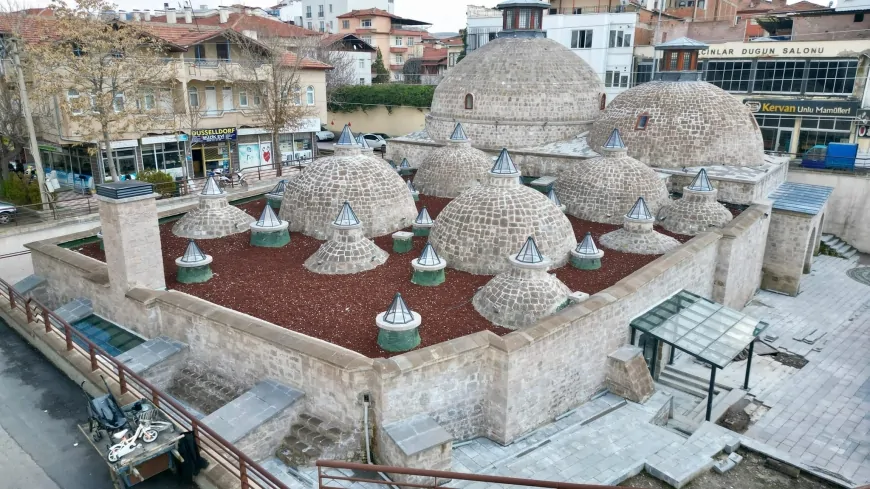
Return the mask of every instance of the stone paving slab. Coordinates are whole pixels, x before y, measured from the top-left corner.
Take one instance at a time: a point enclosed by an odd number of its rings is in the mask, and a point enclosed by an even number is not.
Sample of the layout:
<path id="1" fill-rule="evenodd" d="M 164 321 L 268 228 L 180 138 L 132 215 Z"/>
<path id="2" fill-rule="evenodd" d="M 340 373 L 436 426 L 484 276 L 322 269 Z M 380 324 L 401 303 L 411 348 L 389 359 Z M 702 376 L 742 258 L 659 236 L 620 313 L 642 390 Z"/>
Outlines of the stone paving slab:
<path id="1" fill-rule="evenodd" d="M 237 441 L 256 428 L 281 412 L 303 396 L 303 392 L 270 379 L 257 384 L 251 389 L 232 401 L 206 417 L 202 421 L 224 438 L 232 443 Z"/>
<path id="2" fill-rule="evenodd" d="M 451 440 L 452 436 L 432 418 L 427 415 L 418 415 L 407 419 L 383 426 L 385 431 L 406 455 L 413 455 L 429 448 L 444 444 Z"/>
<path id="3" fill-rule="evenodd" d="M 122 362 L 137 374 L 141 373 L 162 362 L 176 353 L 187 348 L 186 344 L 166 336 L 161 336 L 149 340 L 115 357 Z"/>
<path id="4" fill-rule="evenodd" d="M 90 299 L 80 297 L 72 300 L 54 311 L 56 314 L 68 323 L 72 323 L 80 320 L 93 314 L 93 305 Z"/>

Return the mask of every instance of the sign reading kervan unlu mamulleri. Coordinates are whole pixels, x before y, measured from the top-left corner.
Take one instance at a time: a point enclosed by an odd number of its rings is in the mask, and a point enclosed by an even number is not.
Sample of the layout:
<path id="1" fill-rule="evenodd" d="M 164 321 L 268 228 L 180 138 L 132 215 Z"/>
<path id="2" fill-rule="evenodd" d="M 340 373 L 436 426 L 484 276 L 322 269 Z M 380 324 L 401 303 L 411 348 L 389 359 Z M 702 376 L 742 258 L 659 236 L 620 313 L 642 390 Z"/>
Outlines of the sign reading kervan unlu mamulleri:
<path id="1" fill-rule="evenodd" d="M 806 58 L 857 57 L 864 49 L 870 49 L 870 40 L 856 40 L 852 41 L 824 41 L 746 42 L 733 42 L 710 45 L 709 49 L 699 52 L 699 58 L 704 59 L 731 58 L 740 58 L 744 59 L 755 58 Z"/>
<path id="2" fill-rule="evenodd" d="M 776 114 L 802 116 L 821 116 L 854 117 L 861 103 L 856 101 L 835 101 L 778 99 L 744 99 L 744 103 L 753 113 L 762 114 Z"/>

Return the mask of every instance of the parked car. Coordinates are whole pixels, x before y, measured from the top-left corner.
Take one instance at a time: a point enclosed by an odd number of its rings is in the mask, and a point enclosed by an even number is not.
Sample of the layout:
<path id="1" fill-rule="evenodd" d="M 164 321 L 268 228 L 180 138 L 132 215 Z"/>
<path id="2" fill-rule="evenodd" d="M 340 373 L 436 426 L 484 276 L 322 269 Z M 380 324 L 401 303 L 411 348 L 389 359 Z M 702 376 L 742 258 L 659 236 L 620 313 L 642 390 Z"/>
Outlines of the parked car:
<path id="1" fill-rule="evenodd" d="M 317 141 L 331 141 L 335 139 L 335 134 L 324 126 L 322 126 L 320 131 L 316 132 L 315 134 Z"/>
<path id="2" fill-rule="evenodd" d="M 373 150 L 384 151 L 386 150 L 386 141 L 384 137 L 378 134 L 371 133 L 367 133 L 363 135 L 367 143 Z"/>
<path id="3" fill-rule="evenodd" d="M 391 138 L 390 137 L 390 136 L 385 133 L 370 133 L 379 136 L 386 140 Z"/>
<path id="4" fill-rule="evenodd" d="M 0 201 L 0 224 L 6 224 L 12 221 L 17 211 L 16 207 L 12 204 Z"/>

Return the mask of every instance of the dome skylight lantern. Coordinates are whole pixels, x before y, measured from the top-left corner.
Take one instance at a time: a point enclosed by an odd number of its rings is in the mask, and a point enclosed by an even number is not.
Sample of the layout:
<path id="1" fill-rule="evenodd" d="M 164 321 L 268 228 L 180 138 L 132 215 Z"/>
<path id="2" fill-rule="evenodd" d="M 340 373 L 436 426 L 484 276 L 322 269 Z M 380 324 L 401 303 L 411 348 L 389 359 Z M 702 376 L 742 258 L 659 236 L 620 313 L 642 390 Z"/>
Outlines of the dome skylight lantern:
<path id="1" fill-rule="evenodd" d="M 429 215 L 427 207 L 424 205 L 418 214 L 412 226 L 413 232 L 415 236 L 428 236 L 432 227 L 433 227 L 435 222 Z"/>
<path id="2" fill-rule="evenodd" d="M 601 244 L 607 248 L 622 252 L 638 254 L 663 254 L 681 245 L 675 238 L 659 233 L 654 229 L 655 219 L 649 210 L 643 197 L 639 197 L 633 206 L 624 217 L 623 227 L 603 235 L 600 239 Z"/>
<path id="3" fill-rule="evenodd" d="M 358 143 L 351 130 L 349 125 L 345 125 L 337 141 L 334 145 L 334 156 L 353 156 L 362 154 L 362 148 Z"/>
<path id="4" fill-rule="evenodd" d="M 408 161 L 407 158 L 403 158 L 400 165 L 398 169 L 400 175 L 405 176 L 410 174 L 414 171 L 412 167 Z"/>
<path id="5" fill-rule="evenodd" d="M 194 240 L 191 239 L 188 244 L 183 255 L 174 261 L 178 267 L 177 276 L 177 282 L 187 284 L 207 282 L 213 275 L 210 265 L 214 259 L 210 255 L 206 255 L 199 247 Z"/>
<path id="6" fill-rule="evenodd" d="M 554 188 L 550 188 L 549 192 L 547 194 L 547 198 L 563 212 L 566 212 L 566 205 L 562 204 L 556 193 Z"/>
<path id="7" fill-rule="evenodd" d="M 266 194 L 267 202 L 272 206 L 275 211 L 279 211 L 283 197 L 286 187 L 286 180 L 282 179 L 277 183 L 275 187 Z"/>
<path id="8" fill-rule="evenodd" d="M 200 196 L 210 197 L 217 196 L 223 196 L 225 192 L 218 184 L 214 176 L 209 176 L 204 186 L 200 193 Z"/>
<path id="9" fill-rule="evenodd" d="M 423 286 L 435 286 L 439 285 L 445 281 L 445 268 L 447 264 L 446 260 L 439 256 L 431 243 L 427 242 L 420 256 L 411 261 L 413 270 L 412 283 Z"/>
<path id="10" fill-rule="evenodd" d="M 706 170 L 703 167 L 699 172 L 688 187 L 691 190 L 697 192 L 712 192 L 714 189 L 708 177 Z"/>
<path id="11" fill-rule="evenodd" d="M 579 243 L 577 247 L 571 251 L 571 257 L 570 259 L 571 265 L 580 270 L 598 270 L 601 266 L 601 259 L 604 255 L 604 251 L 597 247 L 592 237 L 591 232 L 587 232 L 583 240 Z"/>
<path id="12" fill-rule="evenodd" d="M 412 197 L 415 202 L 419 201 L 419 192 L 412 181 L 410 179 L 406 181 L 406 185 Z"/>
<path id="13" fill-rule="evenodd" d="M 364 137 L 362 133 L 359 133 L 356 138 L 356 143 L 360 146 L 362 154 L 369 155 L 373 155 L 373 148 L 370 147 L 367 141 Z"/>
<path id="14" fill-rule="evenodd" d="M 372 241 L 364 236 L 362 223 L 356 215 L 348 201 L 344 203 L 336 218 L 332 222 L 332 237 L 321 245 L 315 253 L 304 262 L 304 267 L 314 273 L 333 275 L 353 274 L 373 269 L 385 263 L 389 255 Z"/>
<path id="15" fill-rule="evenodd" d="M 280 220 L 273 210 L 272 206 L 267 203 L 262 212 L 258 220 L 250 224 L 251 230 L 251 235 L 250 242 L 251 246 L 276 248 L 284 246 L 290 242 L 289 226 L 289 222 Z"/>
<path id="16" fill-rule="evenodd" d="M 733 215 L 725 206 L 717 201 L 718 195 L 718 190 L 712 186 L 705 169 L 702 168 L 689 185 L 683 188 L 682 197 L 659 210 L 658 216 L 661 226 L 671 232 L 686 235 L 696 235 L 723 226 L 733 219 Z"/>
<path id="17" fill-rule="evenodd" d="M 378 345 L 386 351 L 395 353 L 408 351 L 417 347 L 421 341 L 419 330 L 421 319 L 420 315 L 409 308 L 402 297 L 400 293 L 396 293 L 392 302 L 386 311 L 378 314 L 376 318 L 376 324 L 379 330 L 378 337 Z"/>

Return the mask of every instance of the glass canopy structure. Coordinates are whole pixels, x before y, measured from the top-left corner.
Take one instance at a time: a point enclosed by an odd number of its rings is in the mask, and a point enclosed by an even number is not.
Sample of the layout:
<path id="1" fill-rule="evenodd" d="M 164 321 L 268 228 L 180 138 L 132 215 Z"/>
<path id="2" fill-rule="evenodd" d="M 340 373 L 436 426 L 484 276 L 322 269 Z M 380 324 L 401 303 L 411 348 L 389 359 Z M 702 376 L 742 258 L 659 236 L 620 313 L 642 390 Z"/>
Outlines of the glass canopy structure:
<path id="1" fill-rule="evenodd" d="M 744 389 L 748 388 L 749 376 L 754 339 L 768 327 L 766 323 L 687 291 L 682 290 L 630 322 L 632 345 L 637 330 L 712 365 L 708 398 L 707 417 L 709 421 L 712 404 L 712 392 L 715 381 L 716 368 L 723 369 L 748 346 L 749 348 Z M 655 373 L 654 360 L 651 369 Z"/>

